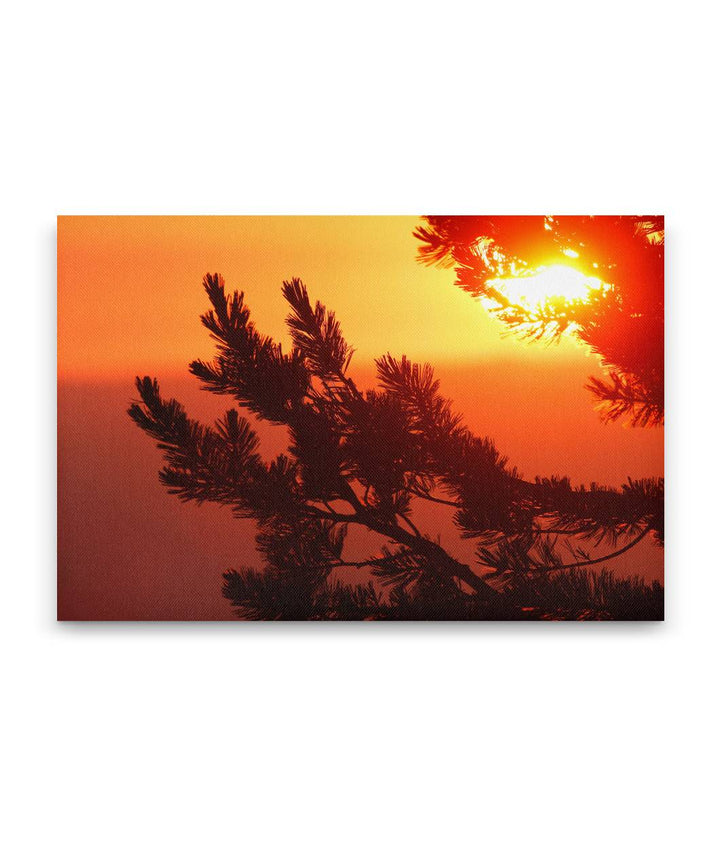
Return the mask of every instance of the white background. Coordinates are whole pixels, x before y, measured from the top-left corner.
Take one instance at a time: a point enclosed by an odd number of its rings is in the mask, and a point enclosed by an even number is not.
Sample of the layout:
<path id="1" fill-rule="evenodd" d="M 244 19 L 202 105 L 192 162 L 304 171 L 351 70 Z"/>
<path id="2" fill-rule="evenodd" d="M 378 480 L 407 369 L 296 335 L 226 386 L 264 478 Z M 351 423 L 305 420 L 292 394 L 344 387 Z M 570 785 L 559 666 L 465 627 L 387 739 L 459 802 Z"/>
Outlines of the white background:
<path id="1" fill-rule="evenodd" d="M 465 854 L 705 854 L 718 845 L 710 813 L 717 810 L 717 576 L 717 458 L 718 239 L 717 27 L 707 3 L 324 3 L 15 3 L 3 12 L 1 171 L 4 393 L 2 507 L 2 843 L 7 854 Z M 668 475 L 667 620 L 664 625 L 425 626 L 57 625 L 55 619 L 55 300 L 54 217 L 58 213 L 473 213 L 666 213 L 668 232 Z M 106 301 L 101 283 L 87 282 L 88 301 Z"/>

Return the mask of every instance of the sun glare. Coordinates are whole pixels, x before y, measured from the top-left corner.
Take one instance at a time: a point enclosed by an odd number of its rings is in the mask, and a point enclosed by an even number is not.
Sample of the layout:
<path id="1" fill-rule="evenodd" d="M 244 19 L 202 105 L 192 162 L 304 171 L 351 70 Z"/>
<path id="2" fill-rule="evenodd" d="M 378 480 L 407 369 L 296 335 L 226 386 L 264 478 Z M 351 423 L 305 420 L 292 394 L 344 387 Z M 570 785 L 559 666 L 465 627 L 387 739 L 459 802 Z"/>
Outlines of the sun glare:
<path id="1" fill-rule="evenodd" d="M 570 265 L 555 264 L 545 267 L 541 267 L 532 275 L 491 280 L 488 284 L 500 292 L 513 303 L 531 311 L 541 307 L 553 299 L 562 298 L 567 301 L 578 302 L 586 302 L 593 292 L 607 288 L 598 277 L 590 277 Z"/>

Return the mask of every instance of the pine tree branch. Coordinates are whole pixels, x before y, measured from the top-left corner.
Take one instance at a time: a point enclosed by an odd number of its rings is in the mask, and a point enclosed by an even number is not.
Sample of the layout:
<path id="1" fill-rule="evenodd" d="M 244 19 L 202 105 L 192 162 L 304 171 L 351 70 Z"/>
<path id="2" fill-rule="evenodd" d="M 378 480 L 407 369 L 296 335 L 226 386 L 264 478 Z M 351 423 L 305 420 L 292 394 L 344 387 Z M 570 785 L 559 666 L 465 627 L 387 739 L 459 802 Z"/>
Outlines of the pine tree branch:
<path id="1" fill-rule="evenodd" d="M 415 536 L 419 538 L 422 537 L 420 532 L 415 525 L 407 515 L 398 512 L 397 516 L 401 518 L 408 526 L 412 531 Z"/>
<path id="2" fill-rule="evenodd" d="M 411 518 L 411 497 L 453 508 L 462 536 L 479 539 L 480 549 L 506 535 L 508 546 L 495 551 L 506 567 L 519 567 L 527 550 L 535 550 L 530 567 L 537 571 L 570 570 L 605 562 L 628 551 L 651 531 L 662 531 L 662 482 L 629 482 L 622 490 L 571 488 L 567 478 L 525 482 L 488 439 L 473 435 L 440 392 L 432 368 L 387 355 L 377 362 L 381 389 L 361 393 L 346 372 L 352 353 L 333 314 L 318 302 L 312 308 L 304 285 L 297 279 L 283 286 L 293 311 L 288 321 L 296 348 L 289 354 L 254 328 L 242 293 L 226 296 L 220 276 L 206 276 L 205 284 L 213 309 L 202 317 L 219 349 L 214 364 L 192 363 L 192 370 L 211 392 L 229 394 L 261 418 L 289 428 L 289 452 L 266 465 L 255 452 L 259 438 L 233 410 L 212 429 L 188 419 L 178 402 L 161 400 L 156 382 L 138 381 L 142 401 L 129 408 L 132 419 L 158 441 L 168 463 L 160 480 L 182 498 L 231 504 L 238 516 L 253 517 L 258 523 L 257 545 L 267 561 L 267 581 L 260 574 L 234 583 L 235 599 L 250 610 L 254 595 L 263 600 L 266 614 L 312 614 L 347 595 L 327 588 L 327 576 L 334 567 L 374 567 L 396 596 L 405 585 L 466 598 L 468 590 L 480 596 L 474 602 L 498 603 L 499 593 L 486 579 L 421 533 Z M 646 529 L 622 548 L 597 559 L 569 548 L 580 561 L 563 564 L 548 534 L 609 537 L 636 530 L 642 522 Z M 353 561 L 341 558 L 348 524 L 379 534 L 400 549 L 394 555 Z M 336 511 L 333 501 L 347 502 L 351 512 Z M 537 529 L 541 518 L 553 528 Z M 432 493 L 436 485 L 448 498 Z"/>
<path id="3" fill-rule="evenodd" d="M 603 556 L 576 562 L 554 566 L 549 566 L 544 569 L 540 568 L 536 570 L 554 571 L 575 569 L 603 563 L 618 557 L 631 549 L 646 537 L 652 530 L 652 526 L 647 526 L 638 536 L 619 549 L 609 554 Z"/>
<path id="4" fill-rule="evenodd" d="M 441 498 L 422 491 L 416 488 L 411 488 L 410 492 L 417 497 L 427 501 L 455 508 L 462 508 L 462 503 Z"/>

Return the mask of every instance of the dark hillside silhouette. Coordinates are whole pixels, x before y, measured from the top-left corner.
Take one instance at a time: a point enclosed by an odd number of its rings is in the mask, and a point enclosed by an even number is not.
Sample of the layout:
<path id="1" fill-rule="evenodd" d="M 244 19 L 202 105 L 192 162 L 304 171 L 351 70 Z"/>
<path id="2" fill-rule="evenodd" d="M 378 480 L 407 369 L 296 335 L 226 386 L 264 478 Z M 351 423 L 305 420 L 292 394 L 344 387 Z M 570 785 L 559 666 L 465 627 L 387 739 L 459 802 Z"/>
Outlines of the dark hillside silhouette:
<path id="1" fill-rule="evenodd" d="M 386 355 L 376 361 L 379 389 L 360 392 L 348 373 L 352 352 L 333 313 L 318 302 L 313 306 L 300 279 L 283 283 L 293 347 L 289 353 L 255 328 L 242 292 L 226 295 L 222 277 L 207 274 L 204 285 L 212 307 L 201 319 L 218 346 L 214 362 L 194 361 L 189 368 L 207 391 L 228 396 L 259 419 L 288 428 L 288 451 L 267 463 L 259 454 L 259 439 L 247 419 L 233 408 L 212 427 L 191 420 L 177 401 L 162 399 L 156 380 L 137 378 L 140 400 L 130 407 L 129 416 L 156 441 L 166 459 L 159 480 L 182 501 L 214 502 L 230 506 L 238 517 L 252 518 L 258 526 L 257 545 L 266 565 L 261 571 L 245 568 L 225 572 L 224 592 L 242 617 L 261 619 L 460 619 L 579 618 L 654 619 L 662 617 L 662 587 L 613 579 L 601 566 L 648 536 L 663 540 L 663 481 L 655 479 L 631 481 L 618 490 L 599 486 L 573 487 L 565 477 L 524 481 L 487 438 L 473 435 L 441 393 L 431 367 Z M 451 506 L 459 533 L 477 544 L 475 564 L 462 562 L 416 526 L 412 509 L 421 501 Z M 343 547 L 349 527 L 361 527 L 383 537 L 387 545 L 375 554 L 349 559 Z M 377 583 L 351 586 L 338 582 L 332 572 L 345 567 L 366 568 Z"/>
<path id="2" fill-rule="evenodd" d="M 497 315 L 511 328 L 528 338 L 553 340 L 569 329 L 599 356 L 607 370 L 606 378 L 591 378 L 587 385 L 597 400 L 606 419 L 626 418 L 635 426 L 661 425 L 664 414 L 664 220 L 662 216 L 431 216 L 413 233 L 420 241 L 419 259 L 426 264 L 455 267 L 456 284 L 472 295 L 487 298 Z M 540 268 L 557 264 L 570 265 L 605 284 L 579 301 L 556 296 L 532 308 L 511 301 L 496 283 L 497 278 L 530 276 Z"/>

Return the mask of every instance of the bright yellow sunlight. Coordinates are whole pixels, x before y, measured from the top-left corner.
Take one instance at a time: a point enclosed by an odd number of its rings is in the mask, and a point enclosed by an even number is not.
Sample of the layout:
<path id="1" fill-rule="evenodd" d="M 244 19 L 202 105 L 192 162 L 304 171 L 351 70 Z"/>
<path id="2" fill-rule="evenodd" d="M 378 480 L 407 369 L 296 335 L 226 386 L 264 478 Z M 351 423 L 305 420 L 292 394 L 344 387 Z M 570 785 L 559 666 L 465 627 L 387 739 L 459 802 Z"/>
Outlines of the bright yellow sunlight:
<path id="1" fill-rule="evenodd" d="M 598 277 L 590 277 L 574 267 L 561 264 L 555 264 L 538 268 L 534 274 L 518 277 L 503 278 L 491 280 L 487 283 L 514 303 L 530 311 L 536 310 L 555 298 L 562 298 L 567 301 L 578 302 L 586 302 L 593 292 L 607 289 L 606 285 Z"/>

